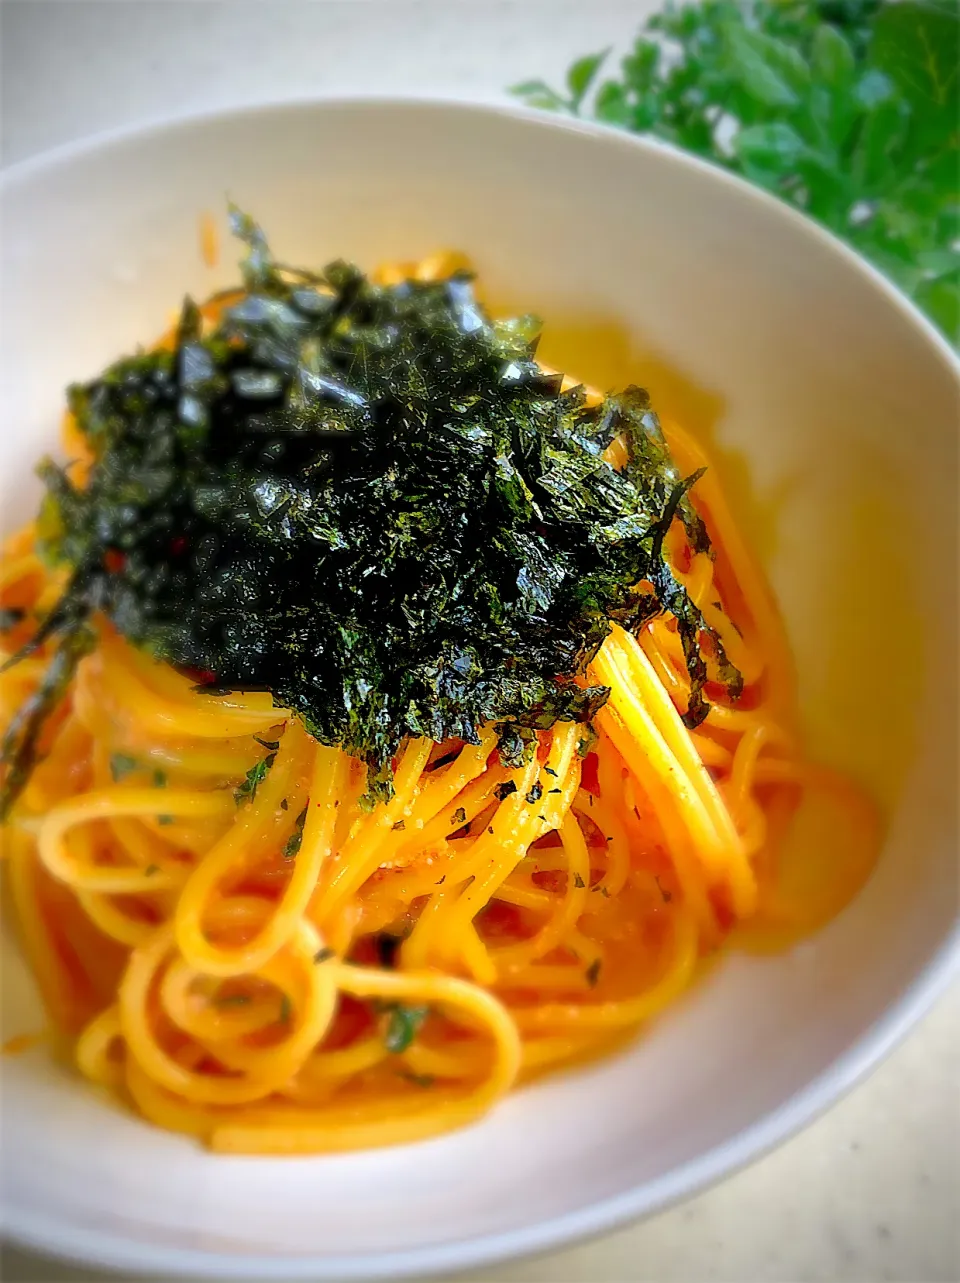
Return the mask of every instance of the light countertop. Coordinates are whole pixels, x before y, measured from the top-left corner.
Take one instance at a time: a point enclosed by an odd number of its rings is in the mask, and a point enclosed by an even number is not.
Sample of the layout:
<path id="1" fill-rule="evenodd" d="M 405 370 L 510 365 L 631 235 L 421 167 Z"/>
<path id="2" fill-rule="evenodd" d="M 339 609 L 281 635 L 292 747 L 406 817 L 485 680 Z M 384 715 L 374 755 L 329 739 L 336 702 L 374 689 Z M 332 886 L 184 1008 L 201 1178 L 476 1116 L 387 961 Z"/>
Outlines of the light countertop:
<path id="1" fill-rule="evenodd" d="M 504 85 L 539 76 L 557 84 L 573 57 L 611 45 L 622 47 L 653 4 L 646 0 L 170 0 L 1 0 L 3 163 L 11 164 L 46 148 L 112 127 L 215 107 L 312 95 L 415 94 L 504 102 Z M 955 1283 L 960 1277 L 960 991 L 956 986 L 871 1079 L 793 1141 L 722 1185 L 642 1224 L 560 1253 L 464 1277 L 489 1283 L 721 1283 L 900 1280 L 904 1283 Z M 0 1259 L 3 1280 L 103 1280 L 103 1274 L 61 1266 L 10 1248 Z"/>

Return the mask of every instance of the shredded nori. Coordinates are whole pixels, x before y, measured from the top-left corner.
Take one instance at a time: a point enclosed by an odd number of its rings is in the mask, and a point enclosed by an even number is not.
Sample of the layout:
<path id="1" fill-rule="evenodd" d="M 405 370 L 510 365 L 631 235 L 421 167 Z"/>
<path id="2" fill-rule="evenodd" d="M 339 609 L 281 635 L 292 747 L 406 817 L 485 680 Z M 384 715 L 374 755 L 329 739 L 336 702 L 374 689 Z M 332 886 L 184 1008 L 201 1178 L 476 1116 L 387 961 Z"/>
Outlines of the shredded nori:
<path id="1" fill-rule="evenodd" d="M 4 819 L 10 807 L 25 787 L 39 755 L 41 734 L 48 719 L 54 713 L 66 694 L 80 659 L 92 650 L 95 643 L 95 633 L 81 622 L 74 626 L 60 641 L 39 685 L 12 718 L 0 743 L 0 761 L 4 765 L 3 779 L 0 785 L 0 819 Z"/>
<path id="2" fill-rule="evenodd" d="M 277 265 L 257 224 L 234 209 L 233 228 L 247 244 L 242 297 L 226 307 L 211 330 L 188 298 L 172 347 L 122 358 L 95 380 L 69 389 L 69 403 L 96 459 L 83 488 L 49 459 L 39 469 L 49 488 L 39 524 L 46 553 L 72 569 L 67 588 L 21 656 L 55 635 L 60 639 L 47 679 L 5 737 L 2 806 L 8 808 L 30 773 L 40 729 L 93 636 L 86 622 L 99 610 L 130 641 L 199 678 L 197 687 L 214 695 L 231 689 L 268 690 L 323 743 L 339 744 L 368 763 L 369 797 L 389 795 L 393 757 L 407 735 L 478 742 L 478 727 L 496 724 L 502 759 L 516 765 L 532 750 L 536 732 L 564 719 L 590 723 L 609 691 L 577 683 L 614 621 L 633 631 L 664 610 L 675 614 L 692 681 L 687 723 L 702 721 L 707 667 L 699 645 L 707 626 L 662 554 L 667 528 L 679 516 L 695 551 L 709 550 L 708 537 L 687 493 L 698 477 L 679 476 L 644 390 L 632 386 L 594 406 L 535 363 L 539 323 L 532 317 L 493 322 L 476 301 L 469 275 L 380 286 L 343 261 L 318 275 Z M 714 633 L 710 673 L 736 697 L 741 683 Z M 603 451 L 621 435 L 630 455 L 620 471 L 604 460 Z"/>

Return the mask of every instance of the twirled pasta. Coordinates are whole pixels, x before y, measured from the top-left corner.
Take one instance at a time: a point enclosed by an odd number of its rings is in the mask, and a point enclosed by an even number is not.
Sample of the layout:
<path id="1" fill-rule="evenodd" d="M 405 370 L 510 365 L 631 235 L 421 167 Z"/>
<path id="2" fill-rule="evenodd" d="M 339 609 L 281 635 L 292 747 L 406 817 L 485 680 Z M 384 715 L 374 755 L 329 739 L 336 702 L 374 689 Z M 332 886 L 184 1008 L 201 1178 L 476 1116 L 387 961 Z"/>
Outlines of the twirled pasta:
<path id="1" fill-rule="evenodd" d="M 41 761 L 6 829 L 5 851 L 22 938 L 52 1021 L 72 1041 L 79 1071 L 160 1126 L 201 1138 L 218 1151 L 295 1153 L 345 1149 L 416 1140 L 478 1118 L 520 1078 L 593 1056 L 661 1012 L 690 986 L 702 961 L 731 931 L 764 946 L 820 924 L 850 898 L 865 877 L 876 846 L 872 810 L 850 783 L 803 760 L 793 726 L 793 677 L 775 608 L 710 470 L 693 495 L 710 531 L 715 555 L 692 555 L 679 522 L 667 539 L 672 566 L 746 680 L 736 708 L 715 691 L 707 720 L 693 733 L 682 723 L 690 682 L 674 621 L 664 615 L 634 637 L 614 625 L 588 676 L 611 690 L 590 742 L 584 727 L 566 722 L 539 733 L 535 753 L 517 769 L 500 763 L 492 727 L 474 744 L 407 741 L 396 762 L 392 800 L 365 811 L 363 765 L 311 739 L 298 720 L 263 694 L 210 696 L 129 645 L 101 619 L 96 650 L 81 662 L 67 705 L 51 727 Z M 8 540 L 0 587 L 3 603 L 41 611 L 55 598 L 59 580 L 36 555 L 30 528 Z M 831 809 L 829 857 L 802 882 L 780 853 L 796 806 L 816 796 Z M 8 719 L 39 680 L 44 663 L 37 657 L 0 675 L 0 708 Z M 665 423 L 665 435 L 684 473 L 706 464 L 701 449 L 676 425 Z M 260 760 L 264 776 L 250 796 L 234 793 Z"/>

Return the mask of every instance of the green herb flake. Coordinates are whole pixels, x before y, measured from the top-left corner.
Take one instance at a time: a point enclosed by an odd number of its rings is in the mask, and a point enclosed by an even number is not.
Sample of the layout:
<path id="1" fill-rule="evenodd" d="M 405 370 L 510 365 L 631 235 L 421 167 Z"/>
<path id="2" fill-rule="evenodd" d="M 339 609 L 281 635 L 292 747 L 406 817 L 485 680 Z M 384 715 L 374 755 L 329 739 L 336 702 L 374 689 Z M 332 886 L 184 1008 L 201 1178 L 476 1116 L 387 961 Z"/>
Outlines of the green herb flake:
<path id="1" fill-rule="evenodd" d="M 309 807 L 305 806 L 296 818 L 293 831 L 283 847 L 283 855 L 284 859 L 294 859 L 298 854 L 302 844 L 303 833 Z"/>
<path id="2" fill-rule="evenodd" d="M 602 963 L 600 958 L 596 958 L 589 966 L 586 970 L 585 975 L 588 984 L 591 988 L 596 986 L 601 969 Z"/>
<path id="3" fill-rule="evenodd" d="M 158 768 L 154 770 L 152 777 L 152 785 L 156 788 L 165 788 L 167 785 L 167 777 L 165 772 L 161 769 Z"/>
<path id="4" fill-rule="evenodd" d="M 579 873 L 575 873 L 574 878 L 574 886 L 578 889 L 582 889 L 586 886 L 584 879 Z"/>
<path id="5" fill-rule="evenodd" d="M 174 824 L 174 816 L 167 814 L 159 814 L 157 817 L 158 824 L 162 826 L 168 826 Z"/>
<path id="6" fill-rule="evenodd" d="M 405 821 L 402 819 L 395 822 L 392 826 L 392 831 L 401 831 L 405 830 Z"/>
<path id="7" fill-rule="evenodd" d="M 543 794 L 543 786 L 538 780 L 531 788 L 526 795 L 526 800 L 528 804 L 533 804 L 539 801 Z"/>
<path id="8" fill-rule="evenodd" d="M 279 1022 L 286 1025 L 290 1022 L 292 1014 L 292 1004 L 289 996 L 285 992 L 281 998 L 279 1013 Z"/>
<path id="9" fill-rule="evenodd" d="M 324 946 L 314 954 L 313 962 L 318 965 L 336 957 L 336 951 L 332 948 L 328 946 Z"/>
<path id="10" fill-rule="evenodd" d="M 434 1085 L 436 1076 L 424 1073 L 419 1073 L 405 1069 L 400 1072 L 399 1076 L 405 1080 L 420 1088 L 426 1089 Z"/>
<path id="11" fill-rule="evenodd" d="M 494 791 L 495 795 L 499 801 L 503 801 L 509 796 L 517 792 L 517 786 L 514 781 L 508 780 L 498 785 Z"/>
<path id="12" fill-rule="evenodd" d="M 126 775 L 139 768 L 136 758 L 120 752 L 111 755 L 109 764 L 111 776 L 114 782 L 118 782 Z"/>
<path id="13" fill-rule="evenodd" d="M 386 1049 L 393 1054 L 398 1054 L 406 1050 L 413 1041 L 427 1017 L 430 1009 L 425 1005 L 408 1006 L 403 1004 L 395 1004 L 390 1007 L 384 1037 Z"/>
<path id="14" fill-rule="evenodd" d="M 462 806 L 456 809 L 451 818 L 451 823 L 455 829 L 461 827 L 467 822 L 467 817 L 465 809 Z"/>
<path id="15" fill-rule="evenodd" d="M 271 753 L 249 769 L 243 782 L 234 792 L 234 796 L 238 805 L 246 801 L 253 801 L 260 785 L 265 779 L 275 759 L 276 753 Z"/>
<path id="16" fill-rule="evenodd" d="M 152 863 L 144 868 L 144 874 L 148 877 L 153 876 L 160 872 L 160 866 L 154 863 Z"/>

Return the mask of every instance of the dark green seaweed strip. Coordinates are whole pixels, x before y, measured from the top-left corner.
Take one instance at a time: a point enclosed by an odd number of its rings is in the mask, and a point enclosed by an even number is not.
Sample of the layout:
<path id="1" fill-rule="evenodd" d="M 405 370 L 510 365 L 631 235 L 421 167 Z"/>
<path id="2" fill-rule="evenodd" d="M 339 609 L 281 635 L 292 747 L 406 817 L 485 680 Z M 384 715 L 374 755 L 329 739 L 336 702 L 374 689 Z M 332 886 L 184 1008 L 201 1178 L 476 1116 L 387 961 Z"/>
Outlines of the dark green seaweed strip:
<path id="1" fill-rule="evenodd" d="M 559 376 L 545 374 L 534 361 L 539 325 L 533 317 L 494 323 L 476 301 L 469 276 L 380 287 L 341 261 L 317 275 L 278 266 L 253 220 L 234 210 L 234 226 L 249 248 L 242 275 L 247 292 L 207 331 L 193 302 L 185 302 L 173 349 L 121 358 L 97 379 L 70 389 L 70 404 L 96 458 L 85 490 L 49 461 L 41 468 L 48 490 L 40 524 L 46 552 L 74 569 L 69 586 L 40 633 L 70 637 L 93 611 L 103 611 L 127 639 L 188 672 L 211 694 L 236 688 L 269 690 L 323 743 L 339 744 L 368 763 L 371 799 L 389 794 L 392 760 L 406 735 L 478 742 L 478 727 L 496 724 L 503 759 L 516 764 L 531 749 L 536 733 L 560 720 L 590 721 L 609 692 L 576 683 L 615 621 L 633 631 L 666 609 L 676 614 L 693 688 L 687 721 L 702 719 L 707 668 L 698 643 L 705 623 L 663 558 L 663 538 L 674 515 L 681 517 L 696 551 L 710 548 L 706 531 L 672 460 L 644 390 L 633 387 L 588 407 L 581 387 L 563 393 Z M 52 683 L 10 744 L 4 795 L 8 806 L 28 773 L 40 723 L 62 685 L 65 658 L 54 661 Z M 740 680 L 714 638 L 715 674 L 735 694 Z M 618 435 L 628 444 L 628 463 L 618 472 L 602 455 Z"/>

